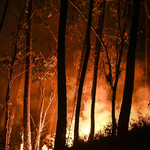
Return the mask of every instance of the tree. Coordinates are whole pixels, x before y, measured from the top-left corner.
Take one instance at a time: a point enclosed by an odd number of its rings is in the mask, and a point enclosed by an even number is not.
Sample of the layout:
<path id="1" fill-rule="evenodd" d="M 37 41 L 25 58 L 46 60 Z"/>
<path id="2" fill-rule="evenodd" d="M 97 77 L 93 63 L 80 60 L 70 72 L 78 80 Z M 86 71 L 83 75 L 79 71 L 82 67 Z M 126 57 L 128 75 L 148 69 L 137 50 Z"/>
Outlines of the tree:
<path id="1" fill-rule="evenodd" d="M 92 97 L 91 110 L 91 128 L 90 135 L 90 139 L 93 140 L 95 127 L 95 118 L 94 120 L 95 116 L 94 118 L 95 114 L 94 116 L 95 109 L 95 105 L 96 93 L 97 80 L 98 64 L 99 60 L 100 50 L 101 45 L 98 39 L 96 41 L 96 49 L 95 54 L 94 67 L 93 78 L 92 89 L 91 93 Z M 105 7 L 105 0 L 103 0 L 103 1 L 100 5 L 100 9 L 102 6 L 103 12 L 101 16 L 101 14 L 99 15 L 98 30 L 98 36 L 100 37 L 102 33 L 104 21 Z"/>
<path id="2" fill-rule="evenodd" d="M 116 94 L 118 82 L 121 71 L 120 70 L 121 61 L 123 52 L 124 44 L 124 42 L 125 38 L 124 40 L 125 31 L 126 31 L 129 18 L 130 14 L 129 12 L 124 16 L 122 16 L 126 18 L 122 21 L 121 20 L 120 3 L 120 1 L 118 0 L 118 6 L 117 10 L 118 18 L 118 24 L 117 35 L 120 34 L 121 36 L 121 40 L 119 44 L 118 45 L 118 40 L 116 40 L 116 50 L 118 51 L 117 54 L 116 65 L 116 69 L 115 69 L 116 71 L 115 76 L 114 83 L 111 88 L 112 88 L 112 136 L 115 136 L 116 134 L 116 127 L 115 110 L 115 106 Z M 124 5 L 124 10 L 123 15 L 125 14 L 127 10 L 131 10 L 128 8 L 130 8 L 127 0 Z M 122 25 L 123 26 L 121 30 L 121 22 L 123 22 Z M 120 47 L 119 45 L 120 43 Z M 118 50 L 119 48 L 119 52 Z"/>
<path id="3" fill-rule="evenodd" d="M 7 0 L 6 3 L 2 17 L 2 19 L 0 25 L 0 38 L 1 36 L 2 30 L 5 18 L 8 6 L 9 2 L 9 0 Z"/>
<path id="4" fill-rule="evenodd" d="M 123 100 L 119 117 L 118 128 L 118 136 L 125 136 L 127 134 L 129 121 L 130 115 L 131 106 L 132 102 L 132 95 L 134 86 L 134 79 L 135 61 L 135 53 L 136 49 L 137 35 L 138 21 L 139 17 L 140 5 L 140 0 L 135 0 L 133 9 L 134 8 L 133 12 L 132 23 L 130 33 L 129 45 L 128 50 L 127 59 L 126 72 L 125 83 L 123 96 Z"/>
<path id="5" fill-rule="evenodd" d="M 66 130 L 66 115 L 67 117 L 66 108 L 66 100 L 67 102 L 66 93 L 66 83 L 65 66 L 65 34 L 66 26 L 67 14 L 68 4 L 68 0 L 61 0 L 61 7 L 60 14 L 59 25 L 58 42 L 58 51 L 57 56 L 58 78 L 58 114 L 57 127 L 56 131 L 55 144 L 54 149 L 57 150 L 62 150 L 65 148 Z"/>
<path id="6" fill-rule="evenodd" d="M 17 105 L 17 100 L 18 102 L 17 97 L 15 103 L 15 104 L 12 111 L 10 111 L 10 107 L 11 103 L 10 100 L 11 90 L 13 82 L 14 74 L 14 68 L 18 61 L 16 60 L 18 48 L 19 34 L 21 31 L 21 26 L 19 23 L 18 28 L 17 35 L 14 46 L 14 53 L 10 66 L 11 64 L 11 66 L 8 79 L 7 91 L 6 96 L 6 110 L 5 125 L 6 129 L 5 136 L 5 140 L 4 145 L 5 143 L 5 149 L 9 149 L 10 139 L 12 129 L 13 121 L 15 113 L 15 112 Z M 20 16 L 20 22 L 22 21 L 24 8 L 23 9 L 23 10 Z"/>
<path id="7" fill-rule="evenodd" d="M 148 18 L 146 13 L 145 18 L 145 30 L 146 28 L 145 35 L 145 85 L 147 88 L 147 82 L 148 68 L 147 70 L 148 63 L 147 58 L 148 60 L 147 53 L 148 45 L 147 41 L 148 35 Z M 145 1 L 145 7 L 147 7 L 146 2 L 146 0 Z"/>
<path id="8" fill-rule="evenodd" d="M 11 106 L 10 97 L 11 89 L 13 81 L 12 81 L 14 70 L 14 66 L 17 53 L 17 49 L 15 45 L 15 51 L 12 59 L 11 66 L 8 79 L 7 91 L 6 96 L 6 109 L 5 124 L 6 129 L 5 134 L 5 140 L 4 144 L 5 144 L 4 148 L 5 150 L 9 150 L 10 136 L 11 132 L 11 128 L 9 128 L 10 124 L 9 126 L 10 122 L 10 104 Z"/>
<path id="9" fill-rule="evenodd" d="M 130 6 L 127 0 L 123 3 L 120 3 L 120 0 L 118 0 L 116 4 L 116 11 L 117 13 L 115 15 L 117 21 L 116 26 L 116 36 L 115 38 L 110 36 L 108 39 L 107 47 L 106 45 L 105 47 L 106 59 L 107 61 L 105 65 L 109 66 L 108 67 L 108 72 L 105 76 L 108 84 L 110 85 L 111 89 L 111 96 L 112 108 L 111 112 L 112 122 L 112 136 L 115 136 L 116 134 L 116 124 L 115 111 L 116 95 L 118 82 L 121 72 L 121 61 L 124 48 L 125 36 L 125 34 L 130 15 Z M 111 51 L 109 52 L 108 48 L 111 48 Z M 107 41 L 107 37 L 104 41 L 104 42 Z M 121 11 L 121 7 L 122 9 L 124 11 Z M 114 41 L 112 44 L 111 41 Z M 114 52 L 114 47 L 115 49 L 115 51 Z M 125 12 L 129 11 L 128 12 L 128 13 Z M 110 37 L 110 41 L 109 39 Z"/>
<path id="10" fill-rule="evenodd" d="M 50 107 L 54 97 L 55 97 L 54 95 L 56 91 L 51 93 L 51 95 L 49 98 L 49 102 L 46 108 L 47 109 L 44 109 L 45 105 L 45 95 L 46 83 L 47 79 L 50 79 L 51 81 L 51 77 L 57 72 L 54 72 L 57 62 L 56 57 L 51 54 L 50 57 L 45 58 L 41 52 L 40 51 L 40 55 L 33 53 L 32 66 L 33 64 L 32 71 L 32 76 L 31 76 L 33 84 L 34 82 L 39 83 L 39 97 L 37 101 L 37 103 L 34 120 L 33 122 L 34 126 L 34 130 L 32 130 L 32 135 L 34 134 L 34 136 L 32 136 L 32 142 L 33 141 L 32 145 L 32 149 L 37 150 L 39 150 L 40 147 L 41 135 L 45 133 L 44 130 L 44 129 L 46 125 L 47 124 L 46 119 L 48 113 L 49 107 Z M 55 85 L 56 87 L 56 82 Z M 33 116 L 32 119 L 33 121 Z"/>
<path id="11" fill-rule="evenodd" d="M 82 69 L 80 81 L 78 89 L 77 104 L 76 108 L 75 121 L 74 136 L 74 145 L 76 145 L 78 141 L 79 131 L 79 117 L 80 113 L 81 99 L 83 86 L 86 72 L 87 65 L 89 57 L 90 51 L 90 30 L 91 22 L 92 14 L 93 0 L 90 0 L 89 11 L 88 21 L 86 30 L 86 34 L 84 40 L 83 46 L 83 50 L 85 54 L 83 55 L 85 55 L 84 58 L 83 67 Z"/>
<path id="12" fill-rule="evenodd" d="M 32 15 L 33 7 L 33 0 L 29 1 L 27 0 L 27 14 L 26 29 L 27 33 L 26 31 L 26 64 L 25 71 L 26 69 L 25 76 L 24 94 L 24 100 L 23 117 L 23 127 L 24 133 L 23 138 L 24 136 L 23 143 L 24 150 L 30 150 L 31 148 L 31 137 L 30 120 L 30 97 L 31 79 L 31 72 L 32 62 L 31 58 L 32 42 L 32 31 L 33 19 Z"/>
<path id="13" fill-rule="evenodd" d="M 52 97 L 52 93 L 49 99 L 49 103 L 47 107 L 46 108 L 45 113 L 44 110 L 44 100 L 45 88 L 46 76 L 45 78 L 40 80 L 40 93 L 42 101 L 40 107 L 40 111 L 38 126 L 36 130 L 36 131 L 35 135 L 36 133 L 35 139 L 33 145 L 33 149 L 35 150 L 39 150 L 40 146 L 40 140 L 43 129 L 46 122 L 45 120 L 46 120 L 47 113 L 50 106 L 53 98 Z M 42 84 L 43 81 L 43 86 Z"/>
<path id="14" fill-rule="evenodd" d="M 13 105 L 12 109 L 9 108 L 8 110 L 9 110 L 7 113 L 8 116 L 6 126 L 5 141 L 4 145 L 5 143 L 5 150 L 9 150 L 10 148 L 10 142 L 12 130 L 13 125 L 16 111 L 18 104 L 20 91 L 22 83 L 23 80 L 24 82 L 24 74 L 22 74 L 21 77 L 18 90 L 17 91 L 16 97 L 14 102 Z M 10 104 L 11 104 L 10 100 L 10 96 L 9 99 L 8 104 Z M 11 93 L 11 89 L 10 87 L 10 91 Z M 10 107 L 9 105 L 7 106 Z"/>

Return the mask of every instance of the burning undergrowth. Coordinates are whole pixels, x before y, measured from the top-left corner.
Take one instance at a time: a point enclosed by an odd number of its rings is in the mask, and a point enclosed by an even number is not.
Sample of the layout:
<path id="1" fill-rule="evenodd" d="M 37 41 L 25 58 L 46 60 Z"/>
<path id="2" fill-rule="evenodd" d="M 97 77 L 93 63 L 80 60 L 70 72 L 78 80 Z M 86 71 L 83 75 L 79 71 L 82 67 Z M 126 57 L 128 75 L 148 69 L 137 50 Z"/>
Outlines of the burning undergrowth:
<path id="1" fill-rule="evenodd" d="M 98 81 L 96 94 L 95 113 L 95 139 L 98 141 L 99 137 L 103 137 L 110 136 L 111 134 L 111 91 L 110 87 L 106 82 L 105 78 L 102 75 L 98 77 Z M 140 115 L 141 117 L 141 112 L 143 115 L 149 113 L 149 106 L 148 106 L 150 98 L 150 88 L 145 86 L 143 81 L 144 79 L 144 71 L 142 65 L 143 64 L 140 64 L 136 66 L 135 73 L 135 80 L 134 87 L 133 100 L 131 112 L 130 123 L 133 119 L 137 120 Z M 88 142 L 89 138 L 90 128 L 91 101 L 91 90 L 92 72 L 91 74 L 88 70 L 86 77 L 83 90 L 81 109 L 80 116 L 79 128 L 79 132 L 80 140 L 86 142 L 84 141 Z M 69 79 L 71 80 L 66 79 L 70 82 L 67 85 L 67 125 L 66 144 L 69 148 L 73 145 L 74 135 L 74 128 L 75 108 L 76 104 L 73 98 L 74 96 L 75 90 L 74 86 L 76 82 L 75 77 L 73 77 Z M 42 150 L 48 150 L 46 149 L 49 145 L 49 149 L 54 147 L 54 143 L 53 145 L 55 136 L 51 136 L 50 132 L 51 133 L 55 135 L 55 129 L 57 118 L 57 99 L 56 99 L 52 101 L 52 105 L 50 107 L 46 120 L 47 120 L 47 124 L 44 128 L 48 128 L 48 132 L 43 136 L 42 135 L 41 141 L 45 139 L 45 142 L 41 142 L 41 146 L 44 146 Z M 116 102 L 116 120 L 118 120 L 122 99 L 124 83 L 124 78 L 125 74 L 122 73 L 119 79 L 117 91 Z M 45 95 L 46 104 L 49 96 L 49 82 L 51 81 L 47 81 Z M 33 90 L 32 93 L 33 95 Z M 34 113 L 33 109 L 32 110 Z M 55 125 L 54 123 L 55 120 Z"/>

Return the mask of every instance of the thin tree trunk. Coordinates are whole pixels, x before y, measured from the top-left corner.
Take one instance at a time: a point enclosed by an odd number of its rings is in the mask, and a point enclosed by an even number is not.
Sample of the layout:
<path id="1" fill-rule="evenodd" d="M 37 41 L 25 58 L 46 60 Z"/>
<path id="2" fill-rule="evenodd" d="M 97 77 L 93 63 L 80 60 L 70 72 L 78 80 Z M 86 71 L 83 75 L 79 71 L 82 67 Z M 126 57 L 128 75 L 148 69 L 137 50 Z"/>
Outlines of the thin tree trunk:
<path id="1" fill-rule="evenodd" d="M 24 76 L 23 73 L 20 81 L 20 84 L 18 89 L 15 101 L 13 105 L 13 107 L 10 115 L 7 121 L 7 128 L 6 126 L 7 130 L 6 137 L 5 149 L 8 150 L 9 150 L 10 141 L 12 129 L 14 119 L 16 111 L 17 105 L 18 105 L 19 97 L 19 89 L 21 89 L 21 84 L 23 80 Z"/>
<path id="2" fill-rule="evenodd" d="M 39 150 L 40 148 L 40 142 L 41 134 L 43 130 L 45 123 L 47 112 L 50 106 L 52 101 L 52 97 L 50 96 L 49 100 L 50 100 L 48 105 L 44 113 L 44 101 L 45 89 L 46 77 L 43 82 L 43 86 L 41 85 L 42 83 L 40 85 L 40 89 L 41 93 L 40 91 L 42 99 L 40 110 L 39 122 L 38 126 L 38 130 L 36 132 L 35 142 L 33 143 L 35 143 L 33 149 L 35 150 Z M 40 82 L 42 82 L 41 80 Z"/>
<path id="3" fill-rule="evenodd" d="M 121 62 L 121 55 L 122 54 L 118 53 L 117 49 L 118 51 L 118 45 L 119 47 L 118 43 L 118 39 L 116 39 L 116 51 L 117 55 L 116 60 L 116 73 L 114 85 L 112 88 L 112 114 L 111 112 L 112 118 L 112 136 L 115 136 L 116 134 L 116 125 L 115 110 L 115 105 L 116 95 L 117 85 L 119 77 L 119 69 L 120 65 L 119 63 Z M 121 20 L 120 15 L 120 1 L 118 0 L 117 3 L 117 7 L 118 5 L 117 10 L 117 15 L 118 19 L 117 17 L 118 23 L 117 34 L 118 36 L 119 31 L 121 35 L 121 29 L 120 18 Z M 123 39 L 120 40 L 122 40 L 121 43 L 123 45 Z M 118 60 L 118 54 L 119 56 L 120 62 Z M 123 48 L 122 46 L 122 48 L 120 52 L 122 52 Z"/>
<path id="4" fill-rule="evenodd" d="M 124 34 L 125 33 L 123 33 L 121 41 L 121 48 L 119 54 L 119 60 L 117 65 L 116 63 L 116 72 L 114 86 L 112 88 L 112 136 L 115 136 L 116 134 L 116 126 L 115 111 L 115 106 L 116 94 L 118 82 L 120 73 L 120 67 L 122 54 L 124 45 L 124 37 L 123 39 Z"/>
<path id="5" fill-rule="evenodd" d="M 124 43 L 124 38 L 123 37 L 125 32 L 124 31 L 122 36 L 121 43 L 121 47 L 119 55 L 119 59 L 118 63 L 116 67 L 116 72 L 115 81 L 114 85 L 112 89 L 112 136 L 115 136 L 116 134 L 116 126 L 115 111 L 115 106 L 116 94 L 118 82 L 120 74 L 120 69 L 121 59 L 123 51 Z"/>
<path id="6" fill-rule="evenodd" d="M 121 61 L 124 45 L 124 35 L 126 30 L 129 17 L 129 11 L 126 15 L 123 23 L 123 28 L 121 31 L 121 25 L 120 10 L 120 0 L 118 0 L 118 7 L 117 11 L 118 17 L 118 28 L 117 35 L 119 31 L 120 32 L 121 38 L 119 53 L 117 51 L 116 66 L 116 73 L 113 87 L 112 88 L 112 136 L 115 136 L 116 134 L 116 127 L 117 129 L 115 114 L 115 108 L 116 94 L 118 82 L 120 74 L 120 67 Z M 129 9 L 125 9 L 128 8 L 129 8 L 128 5 L 128 0 L 127 0 L 125 4 L 125 7 L 124 12 Z M 118 40 L 116 40 L 116 51 L 118 48 Z"/>
<path id="7" fill-rule="evenodd" d="M 5 124 L 6 129 L 5 134 L 5 140 L 4 145 L 5 143 L 4 148 L 5 150 L 9 150 L 10 138 L 10 133 L 11 135 L 10 131 L 11 129 L 9 127 L 10 117 L 9 119 L 10 115 L 10 104 L 11 106 L 10 97 L 11 89 L 13 82 L 12 80 L 14 72 L 15 59 L 17 54 L 17 41 L 16 39 L 15 48 L 15 49 L 11 64 L 11 67 L 8 79 L 7 91 L 6 96 L 6 109 Z"/>
<path id="8" fill-rule="evenodd" d="M 19 91 L 20 87 L 19 86 L 18 91 L 16 97 L 16 99 L 13 106 L 12 110 L 10 112 L 10 106 L 8 106 L 9 108 L 7 114 L 8 117 L 7 118 L 6 128 L 5 143 L 5 150 L 9 150 L 10 140 L 12 128 L 14 118 L 16 110 L 17 104 L 18 106 L 18 101 Z M 9 96 L 9 100 L 8 104 L 12 102 L 10 102 L 10 98 Z M 10 87 L 9 91 L 10 89 L 9 94 L 11 90 L 11 89 Z M 22 76 L 23 78 L 23 75 Z"/>
<path id="9" fill-rule="evenodd" d="M 9 2 L 9 0 L 7 0 L 6 3 L 2 17 L 2 19 L 0 25 L 0 37 L 1 37 L 3 26 L 6 15 L 7 10 Z"/>
<path id="10" fill-rule="evenodd" d="M 16 40 L 15 45 L 15 49 L 13 58 L 11 63 L 11 67 L 10 71 L 8 84 L 7 88 L 6 101 L 6 114 L 5 123 L 6 129 L 5 140 L 4 145 L 5 143 L 5 148 L 6 150 L 9 149 L 10 139 L 11 133 L 13 122 L 14 117 L 16 108 L 17 106 L 17 99 L 16 101 L 11 114 L 10 113 L 10 107 L 9 102 L 10 104 L 10 99 L 11 87 L 13 83 L 12 79 L 13 77 L 16 58 L 17 52 L 17 47 L 19 35 L 20 30 L 20 26 L 18 26 L 18 31 Z M 22 20 L 23 12 L 20 17 L 20 21 Z M 10 117 L 12 118 L 9 118 Z"/>
<path id="11" fill-rule="evenodd" d="M 9 79 L 8 82 L 7 88 L 6 99 L 6 109 L 5 124 L 6 129 L 5 134 L 5 140 L 4 144 L 5 144 L 4 148 L 5 150 L 9 150 L 9 146 L 10 140 L 8 137 L 9 132 L 8 129 L 9 120 L 10 118 L 9 119 L 10 115 L 10 108 L 11 104 L 10 99 L 10 95 L 12 84 L 13 73 L 13 69 L 14 65 L 13 67 L 15 60 L 15 59 L 17 52 L 15 48 L 15 52 L 12 60 L 12 63 L 8 79 Z"/>
<path id="12" fill-rule="evenodd" d="M 96 50 L 95 54 L 94 67 L 93 79 L 92 88 L 92 93 L 91 91 L 92 96 L 91 111 L 91 127 L 90 136 L 90 140 L 93 140 L 95 127 L 95 108 L 96 92 L 97 80 L 98 64 L 99 60 L 100 50 L 101 45 L 98 39 L 96 41 Z M 99 7 L 101 8 L 101 7 L 103 8 L 103 12 L 102 17 L 100 14 L 99 19 L 98 33 L 99 37 L 100 37 L 102 33 L 104 20 L 105 8 L 105 0 L 103 0 L 102 4 L 103 5 Z"/>
<path id="13" fill-rule="evenodd" d="M 148 64 L 147 63 L 147 39 L 148 35 L 146 34 L 148 34 L 147 25 L 148 21 L 147 20 L 147 15 L 145 15 L 145 30 L 146 28 L 145 33 L 145 85 L 147 88 L 147 74 L 148 76 L 147 68 Z M 148 6 L 146 4 L 146 0 L 145 1 L 145 6 Z"/>
<path id="14" fill-rule="evenodd" d="M 78 91 L 77 102 L 76 110 L 75 121 L 74 136 L 74 145 L 76 145 L 78 141 L 79 133 L 79 118 L 80 112 L 81 100 L 82 92 L 84 81 L 85 76 L 86 72 L 87 65 L 89 57 L 90 51 L 90 29 L 92 14 L 93 0 L 90 0 L 89 13 L 88 21 L 87 26 L 86 33 L 83 46 L 83 49 L 86 49 L 85 59 L 84 60 L 83 67 L 80 80 Z"/>
<path id="15" fill-rule="evenodd" d="M 128 52 L 127 57 L 127 63 L 126 72 L 125 83 L 123 96 L 123 100 L 120 113 L 118 125 L 118 136 L 122 136 L 120 137 L 126 136 L 128 131 L 128 127 L 130 115 L 131 106 L 132 102 L 132 96 L 134 84 L 134 79 L 135 61 L 135 55 L 137 39 L 137 34 L 138 22 L 139 16 L 140 4 L 140 0 L 135 0 L 134 3 L 134 8 L 133 12 L 132 23 L 130 32 L 130 36 Z"/>
<path id="16" fill-rule="evenodd" d="M 33 1 L 31 0 L 32 1 L 27 1 L 28 9 L 27 20 L 27 24 L 28 30 L 27 28 L 26 43 L 26 66 L 25 79 L 24 96 L 24 100 L 23 117 L 23 127 L 24 133 L 23 146 L 24 150 L 30 150 L 31 148 L 31 137 L 30 120 L 30 96 L 31 80 L 31 70 L 32 62 L 31 58 L 32 42 L 32 31 L 33 17 L 31 17 L 32 13 Z"/>
<path id="17" fill-rule="evenodd" d="M 57 58 L 58 64 L 57 62 L 58 72 L 58 114 L 57 127 L 56 131 L 55 144 L 54 149 L 57 150 L 64 150 L 65 148 L 66 130 L 66 119 L 67 115 L 66 108 L 66 100 L 67 102 L 66 93 L 66 82 L 65 65 L 65 34 L 66 26 L 67 14 L 68 4 L 68 0 L 61 0 L 61 6 L 60 15 L 59 26 L 58 43 L 58 49 Z"/>

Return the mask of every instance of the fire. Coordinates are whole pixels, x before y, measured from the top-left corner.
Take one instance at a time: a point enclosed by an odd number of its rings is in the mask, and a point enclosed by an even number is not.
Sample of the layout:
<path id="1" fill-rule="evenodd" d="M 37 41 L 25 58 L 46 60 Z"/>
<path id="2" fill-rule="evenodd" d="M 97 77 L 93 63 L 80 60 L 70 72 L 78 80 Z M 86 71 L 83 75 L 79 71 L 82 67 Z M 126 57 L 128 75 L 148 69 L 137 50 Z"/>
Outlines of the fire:
<path id="1" fill-rule="evenodd" d="M 23 132 L 21 138 L 22 139 L 22 143 L 20 145 L 20 150 L 23 150 Z M 21 134 L 21 133 L 20 132 L 20 134 Z"/>
<path id="2" fill-rule="evenodd" d="M 89 135 L 89 128 L 86 128 L 82 131 L 86 134 L 84 135 Z"/>
<path id="3" fill-rule="evenodd" d="M 45 144 L 42 148 L 42 150 L 51 150 L 53 149 L 48 149 L 46 145 Z"/>
<path id="4" fill-rule="evenodd" d="M 21 143 L 20 148 L 20 150 L 23 150 L 23 143 Z"/>
<path id="5" fill-rule="evenodd" d="M 74 133 L 72 129 L 70 132 L 67 128 L 66 139 L 66 145 L 69 147 L 73 146 L 74 137 Z"/>
<path id="6" fill-rule="evenodd" d="M 95 134 L 97 134 L 101 129 L 102 133 L 103 128 L 107 123 L 111 121 L 111 101 L 110 96 L 109 89 L 106 83 L 102 80 L 101 81 L 100 79 L 101 85 L 97 87 L 97 91 L 95 107 Z M 140 86 L 142 87 L 135 86 L 135 90 L 133 94 L 133 102 L 131 111 L 131 115 L 130 119 L 134 119 L 138 118 L 139 114 L 138 111 L 143 113 L 143 115 L 147 114 L 149 113 L 149 109 L 148 104 L 150 95 L 150 91 L 148 87 Z M 82 108 L 82 115 L 80 116 L 79 125 L 79 137 L 85 141 L 88 141 L 88 139 L 90 132 L 90 121 L 91 105 L 91 101 L 90 97 L 86 95 L 87 96 Z M 71 124 L 67 127 L 66 132 L 66 145 L 69 147 L 73 146 L 74 136 L 74 130 L 75 118 L 73 118 L 72 121 L 67 121 Z M 116 119 L 118 119 L 121 105 L 122 99 L 123 89 L 123 82 L 120 82 L 118 86 L 120 88 L 118 89 L 122 88 L 122 90 L 118 90 L 116 101 Z M 46 146 L 48 145 L 43 145 L 42 150 L 52 150 L 54 147 L 51 149 Z M 21 143 L 21 147 L 20 150 L 23 150 L 23 146 Z M 53 146 L 54 144 L 54 140 L 55 138 L 53 136 Z M 90 93 L 89 91 L 86 92 Z"/>

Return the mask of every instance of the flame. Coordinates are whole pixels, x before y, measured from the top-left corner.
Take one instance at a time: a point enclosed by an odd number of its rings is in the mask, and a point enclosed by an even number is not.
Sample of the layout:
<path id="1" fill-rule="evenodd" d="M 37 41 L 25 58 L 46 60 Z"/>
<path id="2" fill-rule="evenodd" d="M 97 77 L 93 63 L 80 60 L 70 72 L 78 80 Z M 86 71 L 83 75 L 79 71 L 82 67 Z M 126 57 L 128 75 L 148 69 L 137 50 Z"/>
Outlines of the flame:
<path id="1" fill-rule="evenodd" d="M 45 144 L 42 148 L 42 150 L 48 150 L 47 146 Z"/>
<path id="2" fill-rule="evenodd" d="M 45 144 L 42 148 L 42 150 L 51 150 L 53 149 L 48 149 L 48 148 Z"/>
<path id="3" fill-rule="evenodd" d="M 20 146 L 20 150 L 23 150 L 23 143 L 21 143 Z"/>
<path id="4" fill-rule="evenodd" d="M 98 79 L 101 85 L 100 84 L 97 88 L 96 98 L 95 109 L 95 134 L 97 134 L 101 129 L 101 132 L 103 128 L 107 123 L 107 122 L 111 121 L 111 100 L 110 96 L 111 92 L 109 87 L 105 81 L 101 79 Z M 133 117 L 133 119 L 137 119 L 139 115 L 138 111 L 143 113 L 143 115 L 148 114 L 150 111 L 148 106 L 150 95 L 150 89 L 149 87 L 141 86 L 142 84 L 138 81 L 139 82 L 135 82 L 134 88 L 135 87 L 133 95 L 133 101 L 131 111 L 131 113 L 130 122 Z M 85 93 L 86 97 L 81 110 L 82 114 L 80 117 L 79 124 L 79 137 L 85 141 L 87 141 L 89 136 L 90 130 L 90 123 L 91 103 L 90 94 L 88 93 L 91 93 L 91 88 L 90 88 L 89 92 L 87 87 Z M 119 83 L 118 81 L 118 86 L 116 98 L 116 119 L 118 119 L 120 111 L 122 100 L 124 81 L 120 79 Z M 73 118 L 69 126 L 67 127 L 66 132 L 66 144 L 69 148 L 73 145 L 74 137 L 74 124 L 75 118 Z M 138 69 L 140 73 L 136 73 L 135 75 L 135 79 L 138 80 L 143 76 L 143 71 L 139 69 Z M 43 145 L 42 150 L 53 150 L 48 148 L 46 145 Z M 69 92 L 69 99 L 71 99 L 71 95 Z M 20 150 L 23 150 L 23 144 L 21 147 Z M 68 115 L 73 115 L 70 113 L 68 113 Z M 53 145 L 54 143 L 54 137 L 53 139 Z M 86 85 L 88 86 L 87 82 Z"/>
<path id="5" fill-rule="evenodd" d="M 20 145 L 20 150 L 23 150 L 23 132 L 21 138 L 22 139 L 22 143 Z M 20 132 L 20 134 L 21 134 L 21 133 Z"/>
<path id="6" fill-rule="evenodd" d="M 83 131 L 83 132 L 85 135 L 89 135 L 89 128 L 85 128 Z"/>

